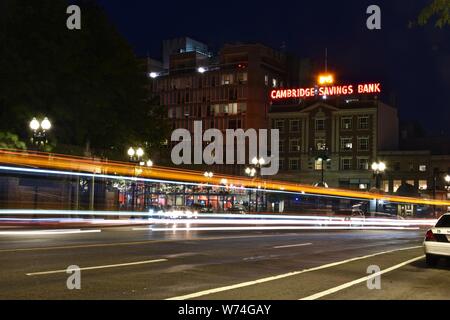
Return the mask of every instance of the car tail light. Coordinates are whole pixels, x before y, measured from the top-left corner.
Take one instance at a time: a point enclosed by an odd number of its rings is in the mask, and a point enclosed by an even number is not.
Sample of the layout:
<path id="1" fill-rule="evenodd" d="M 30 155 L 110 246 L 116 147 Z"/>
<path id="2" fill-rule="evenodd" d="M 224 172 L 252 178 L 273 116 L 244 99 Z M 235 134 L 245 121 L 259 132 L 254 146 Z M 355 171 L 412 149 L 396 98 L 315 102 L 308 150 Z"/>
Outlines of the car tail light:
<path id="1" fill-rule="evenodd" d="M 436 239 L 432 231 L 433 230 L 428 230 L 425 237 L 425 241 L 436 241 Z"/>

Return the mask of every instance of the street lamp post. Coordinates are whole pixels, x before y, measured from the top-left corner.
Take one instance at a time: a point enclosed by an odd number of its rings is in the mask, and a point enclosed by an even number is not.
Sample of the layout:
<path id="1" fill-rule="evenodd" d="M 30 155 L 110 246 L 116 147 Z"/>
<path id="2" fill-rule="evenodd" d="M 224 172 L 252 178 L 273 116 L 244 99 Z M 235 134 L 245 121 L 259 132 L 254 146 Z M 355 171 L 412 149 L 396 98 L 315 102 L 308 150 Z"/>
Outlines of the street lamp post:
<path id="1" fill-rule="evenodd" d="M 381 181 L 382 175 L 386 169 L 386 164 L 383 162 L 373 162 L 371 168 L 373 172 L 373 174 L 375 178 L 375 188 L 379 191 L 381 187 Z M 376 198 L 375 212 L 378 212 L 378 198 Z"/>
<path id="2" fill-rule="evenodd" d="M 35 117 L 29 122 L 29 127 L 32 131 L 32 136 L 30 140 L 35 149 L 39 150 L 45 147 L 48 142 L 48 133 L 52 126 L 50 121 L 46 116 L 41 122 Z M 38 186 L 36 181 L 34 193 L 34 208 L 37 209 L 38 199 Z"/>
<path id="3" fill-rule="evenodd" d="M 258 157 L 254 157 L 251 162 L 252 162 L 253 167 L 247 167 L 245 171 L 245 173 L 249 176 L 253 178 L 258 177 L 262 178 L 261 168 L 267 163 L 263 157 L 259 158 Z M 258 212 L 259 208 L 258 207 L 258 191 L 256 191 L 255 194 L 255 212 Z M 251 207 L 251 195 L 250 193 L 250 197 L 249 201 L 250 201 L 249 207 Z"/>
<path id="4" fill-rule="evenodd" d="M 207 207 L 209 210 L 210 202 L 210 188 L 208 184 L 208 182 L 206 187 L 207 191 Z M 214 176 L 213 172 L 205 172 L 204 175 L 205 179 L 206 177 L 208 181 L 209 180 Z"/>
<path id="5" fill-rule="evenodd" d="M 145 150 L 141 147 L 130 147 L 127 152 L 129 159 L 129 161 L 136 164 L 135 170 L 135 174 L 136 176 L 142 172 L 142 168 L 140 167 L 145 167 L 149 168 L 153 167 L 154 164 L 152 160 L 148 159 L 149 160 L 144 160 Z M 132 211 L 136 210 L 135 209 L 136 203 L 136 184 L 134 181 L 132 184 Z M 144 186 L 144 198 L 146 193 L 145 190 L 145 183 Z M 144 204 L 146 201 L 146 199 L 144 199 Z"/>
<path id="6" fill-rule="evenodd" d="M 46 117 L 41 121 L 40 121 L 35 117 L 29 122 L 29 127 L 32 131 L 31 143 L 38 149 L 39 149 L 45 146 L 48 142 L 48 133 L 51 128 L 52 128 L 52 124 L 48 118 Z"/>
<path id="7" fill-rule="evenodd" d="M 436 168 L 433 173 L 433 200 L 436 200 L 437 186 L 437 181 L 438 177 L 442 174 L 447 174 L 444 176 L 444 180 L 448 186 L 449 184 L 450 186 L 450 174 L 444 171 L 440 171 L 438 170 L 440 169 Z M 433 208 L 433 213 L 436 218 L 436 206 L 434 203 Z"/>

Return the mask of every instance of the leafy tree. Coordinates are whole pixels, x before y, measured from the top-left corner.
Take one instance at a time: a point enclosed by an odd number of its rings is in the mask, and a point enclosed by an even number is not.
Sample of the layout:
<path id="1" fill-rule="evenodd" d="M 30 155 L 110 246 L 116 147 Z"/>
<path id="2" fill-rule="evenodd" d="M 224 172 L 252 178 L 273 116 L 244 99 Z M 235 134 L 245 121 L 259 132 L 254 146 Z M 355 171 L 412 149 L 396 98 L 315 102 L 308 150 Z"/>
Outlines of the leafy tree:
<path id="1" fill-rule="evenodd" d="M 27 149 L 27 148 L 26 144 L 22 141 L 20 140 L 18 136 L 9 132 L 0 132 L 0 149 L 19 149 L 23 150 Z"/>
<path id="2" fill-rule="evenodd" d="M 431 4 L 430 4 L 422 10 L 418 18 L 419 25 L 424 25 L 428 23 L 433 17 L 436 17 L 435 26 L 442 28 L 446 26 L 446 25 L 450 25 L 450 0 L 433 0 Z"/>
<path id="3" fill-rule="evenodd" d="M 144 67 L 135 56 L 131 48 L 110 22 L 100 6 L 94 0 L 85 0 L 77 1 L 82 13 L 82 30 L 68 30 L 66 24 L 68 3 L 64 0 L 2 0 L 0 28 L 0 76 L 3 80 L 0 89 L 0 130 L 16 133 L 23 138 L 27 136 L 28 123 L 33 116 L 48 116 L 53 123 L 52 137 L 57 143 L 55 151 L 68 150 L 67 146 L 73 146 L 84 149 L 88 146 L 93 154 L 118 157 L 123 154 L 127 146 L 138 144 L 158 145 L 165 137 L 167 130 L 163 115 L 164 110 L 156 106 L 156 102 L 148 99 L 147 80 Z"/>

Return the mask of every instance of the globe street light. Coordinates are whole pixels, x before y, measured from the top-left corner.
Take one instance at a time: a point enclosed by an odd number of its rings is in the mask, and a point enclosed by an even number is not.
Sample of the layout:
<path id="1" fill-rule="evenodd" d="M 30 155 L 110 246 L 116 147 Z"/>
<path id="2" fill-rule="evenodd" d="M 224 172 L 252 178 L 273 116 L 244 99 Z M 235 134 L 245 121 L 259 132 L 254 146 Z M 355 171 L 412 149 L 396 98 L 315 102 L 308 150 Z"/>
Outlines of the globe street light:
<path id="1" fill-rule="evenodd" d="M 383 162 L 373 162 L 371 166 L 372 171 L 375 178 L 375 187 L 379 192 L 381 185 L 381 181 L 382 175 L 386 169 L 386 164 Z M 378 199 L 375 199 L 376 203 L 376 207 L 375 209 L 377 213 L 378 211 Z"/>
<path id="2" fill-rule="evenodd" d="M 211 207 L 210 206 L 210 188 L 207 183 L 206 189 L 207 191 L 207 208 Z M 213 172 L 207 172 L 209 171 L 205 172 L 204 173 L 204 177 L 209 180 L 209 179 L 213 178 L 214 175 Z"/>
<path id="3" fill-rule="evenodd" d="M 32 135 L 31 142 L 36 145 L 36 146 L 41 147 L 48 143 L 47 134 L 47 132 L 51 129 L 52 125 L 49 119 L 46 117 L 41 121 L 40 121 L 35 117 L 29 122 L 29 127 L 32 131 Z"/>

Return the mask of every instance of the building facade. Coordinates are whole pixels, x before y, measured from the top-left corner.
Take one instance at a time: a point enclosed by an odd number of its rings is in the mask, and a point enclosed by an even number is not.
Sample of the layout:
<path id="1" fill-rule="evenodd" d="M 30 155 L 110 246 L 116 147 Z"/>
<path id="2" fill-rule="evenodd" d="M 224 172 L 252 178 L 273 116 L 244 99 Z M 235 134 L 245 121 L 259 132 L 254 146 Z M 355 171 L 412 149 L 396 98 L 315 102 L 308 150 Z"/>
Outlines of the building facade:
<path id="1" fill-rule="evenodd" d="M 350 99 L 311 99 L 292 105 L 273 105 L 269 114 L 271 127 L 280 130 L 280 177 L 308 184 L 319 184 L 323 182 L 330 187 L 337 187 L 369 190 L 373 185 L 371 163 L 378 160 L 380 150 L 395 150 L 398 146 L 398 123 L 397 110 L 375 99 L 370 100 Z"/>

